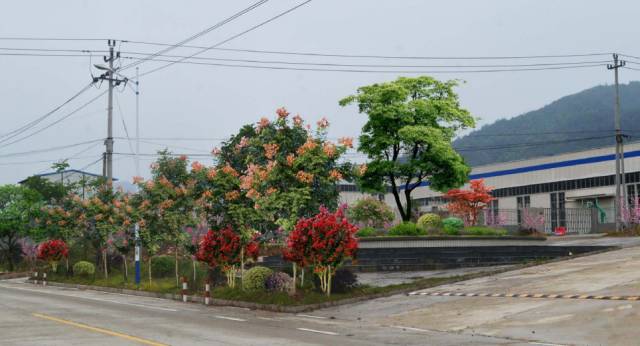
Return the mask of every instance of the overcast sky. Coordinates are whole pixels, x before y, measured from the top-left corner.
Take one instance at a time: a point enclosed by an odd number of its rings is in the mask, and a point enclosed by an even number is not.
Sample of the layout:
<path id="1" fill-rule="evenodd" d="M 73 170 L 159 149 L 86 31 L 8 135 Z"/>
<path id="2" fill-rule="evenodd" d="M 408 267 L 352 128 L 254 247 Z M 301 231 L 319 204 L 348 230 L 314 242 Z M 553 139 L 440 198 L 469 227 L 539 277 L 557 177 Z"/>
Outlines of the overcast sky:
<path id="1" fill-rule="evenodd" d="M 638 56 L 640 31 L 637 21 L 640 5 L 637 1 L 510 1 L 424 1 L 316 0 L 259 29 L 223 45 L 228 48 L 403 56 L 501 56 L 573 54 L 614 51 Z M 224 138 L 235 132 L 243 124 L 257 121 L 262 115 L 272 117 L 276 108 L 283 106 L 313 122 L 324 116 L 331 122 L 330 137 L 357 136 L 365 119 L 354 107 L 341 108 L 337 101 L 364 85 L 396 79 L 401 73 L 350 73 L 272 70 L 177 64 L 141 78 L 141 137 L 193 137 Z M 56 37 L 111 38 L 138 41 L 176 43 L 212 25 L 247 6 L 255 1 L 158 1 L 25 0 L 21 1 L 3 1 L 0 7 L 0 37 Z M 459 78 L 467 82 L 458 89 L 462 105 L 481 118 L 479 125 L 539 108 L 558 98 L 593 86 L 612 82 L 612 74 L 603 67 L 581 69 L 524 72 L 432 74 L 441 79 Z M 46 114 L 89 82 L 92 63 L 99 62 L 100 57 L 32 57 L 0 55 L 0 120 L 0 136 Z M 80 169 L 97 160 L 104 150 L 100 142 L 34 155 L 6 155 L 100 139 L 106 136 L 106 95 L 78 113 L 38 134 L 12 145 L 0 144 L 0 183 L 14 183 L 32 174 L 49 171 L 50 162 L 77 154 L 79 158 L 69 160 L 72 168 Z M 402 64 L 527 63 L 523 61 L 382 60 L 300 57 L 216 51 L 201 54 L 209 57 L 356 64 Z M 245 16 L 190 43 L 196 45 L 210 46 L 297 4 L 303 0 L 271 0 Z M 135 94 L 128 88 L 116 94 L 114 129 L 115 137 L 125 137 L 123 117 L 131 137 L 135 136 Z M 0 41 L 0 47 L 103 50 L 107 47 L 104 41 Z M 175 152 L 208 153 L 216 142 L 163 140 L 154 145 L 142 143 L 142 153 L 152 153 L 166 145 Z M 99 90 L 91 90 L 44 121 L 43 126 L 56 120 L 105 90 L 106 84 Z M 132 157 L 115 156 L 114 176 L 128 181 L 135 173 Z M 124 42 L 118 46 L 124 56 L 129 52 L 154 52 L 162 48 Z M 621 70 L 621 82 L 640 79 L 639 71 Z M 116 152 L 131 152 L 126 140 L 116 139 Z M 596 56 L 569 59 L 565 61 L 601 61 L 611 57 Z M 158 63 L 147 62 L 139 66 L 142 73 L 156 67 Z M 148 175 L 149 160 L 142 160 L 143 175 Z M 195 50 L 179 49 L 168 54 L 190 54 Z M 91 172 L 102 172 L 99 163 L 86 168 Z M 135 71 L 131 69 L 122 73 L 134 78 Z"/>

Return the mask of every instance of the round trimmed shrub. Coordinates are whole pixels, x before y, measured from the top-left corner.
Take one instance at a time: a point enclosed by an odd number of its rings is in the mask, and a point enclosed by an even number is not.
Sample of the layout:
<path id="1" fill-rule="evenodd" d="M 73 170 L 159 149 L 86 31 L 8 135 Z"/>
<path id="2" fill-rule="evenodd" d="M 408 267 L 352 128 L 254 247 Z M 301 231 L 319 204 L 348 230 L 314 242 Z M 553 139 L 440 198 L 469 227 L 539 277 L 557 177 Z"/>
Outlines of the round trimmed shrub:
<path id="1" fill-rule="evenodd" d="M 268 291 L 275 292 L 285 292 L 291 287 L 292 283 L 292 279 L 287 273 L 281 272 L 275 272 L 266 278 L 265 283 L 265 287 Z"/>
<path id="2" fill-rule="evenodd" d="M 368 237 L 375 236 L 377 235 L 377 231 L 372 227 L 364 227 L 360 229 L 359 229 L 357 233 L 356 234 L 357 237 Z"/>
<path id="3" fill-rule="evenodd" d="M 441 227 L 441 223 L 442 221 L 440 216 L 436 214 L 430 213 L 428 213 L 421 216 L 420 217 L 417 222 L 417 226 L 427 231 Z"/>
<path id="4" fill-rule="evenodd" d="M 78 261 L 80 262 L 76 262 L 73 266 L 73 271 L 74 275 L 83 276 L 89 276 L 94 275 L 95 271 L 95 267 L 94 264 L 86 261 Z"/>
<path id="5" fill-rule="evenodd" d="M 450 235 L 459 235 L 464 226 L 464 223 L 462 219 L 455 217 L 448 217 L 442 221 L 444 233 Z"/>
<path id="6" fill-rule="evenodd" d="M 174 275 L 175 267 L 175 258 L 171 256 L 165 255 L 162 255 L 151 258 L 151 265 L 152 275 L 156 277 L 165 277 Z"/>
<path id="7" fill-rule="evenodd" d="M 410 222 L 403 222 L 391 228 L 388 233 L 389 236 L 417 236 L 425 234 L 424 230 L 418 227 L 414 223 Z"/>
<path id="8" fill-rule="evenodd" d="M 273 272 L 270 268 L 259 266 L 255 266 L 244 273 L 243 280 L 242 284 L 244 289 L 250 291 L 259 291 L 265 289 L 265 283 L 267 278 L 273 274 Z"/>

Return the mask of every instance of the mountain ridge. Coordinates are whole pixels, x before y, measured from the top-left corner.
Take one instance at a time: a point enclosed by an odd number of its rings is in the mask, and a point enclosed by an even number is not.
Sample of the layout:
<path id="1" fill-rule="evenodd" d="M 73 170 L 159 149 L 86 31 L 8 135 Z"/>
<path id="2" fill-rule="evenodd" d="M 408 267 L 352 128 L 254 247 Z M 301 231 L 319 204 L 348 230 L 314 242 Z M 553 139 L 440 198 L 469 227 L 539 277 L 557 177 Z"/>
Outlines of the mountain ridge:
<path id="1" fill-rule="evenodd" d="M 506 119 L 499 119 L 455 140 L 453 145 L 471 166 L 476 166 L 520 160 L 614 145 L 614 85 L 600 85 L 562 97 L 536 110 L 531 111 Z M 623 133 L 628 136 L 627 141 L 637 140 L 640 136 L 640 81 L 635 81 L 620 85 L 621 116 Z"/>

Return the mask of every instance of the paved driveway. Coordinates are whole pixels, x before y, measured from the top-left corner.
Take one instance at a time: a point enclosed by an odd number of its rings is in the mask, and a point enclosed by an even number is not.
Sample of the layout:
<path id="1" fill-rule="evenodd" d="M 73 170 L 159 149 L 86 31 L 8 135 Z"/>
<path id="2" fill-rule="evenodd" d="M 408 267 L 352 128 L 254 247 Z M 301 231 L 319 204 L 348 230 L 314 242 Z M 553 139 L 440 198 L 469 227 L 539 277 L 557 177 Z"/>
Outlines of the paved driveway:
<path id="1" fill-rule="evenodd" d="M 319 313 L 346 320 L 357 319 L 377 325 L 403 327 L 415 331 L 456 333 L 460 335 L 477 336 L 481 335 L 535 344 L 600 345 L 640 345 L 640 300 L 640 261 L 640 247 L 631 247 L 620 250 L 533 267 L 416 292 L 412 295 L 396 296 L 360 304 L 324 310 Z M 512 295 L 520 297 L 493 297 L 489 295 Z"/>

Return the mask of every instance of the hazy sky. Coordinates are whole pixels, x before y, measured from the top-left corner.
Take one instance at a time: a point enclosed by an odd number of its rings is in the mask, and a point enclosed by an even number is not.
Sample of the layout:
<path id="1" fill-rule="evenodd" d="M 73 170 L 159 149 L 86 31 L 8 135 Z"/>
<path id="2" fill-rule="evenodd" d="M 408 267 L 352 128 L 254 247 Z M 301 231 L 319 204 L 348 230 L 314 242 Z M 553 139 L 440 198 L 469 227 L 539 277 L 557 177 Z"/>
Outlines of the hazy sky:
<path id="1" fill-rule="evenodd" d="M 614 51 L 638 56 L 640 31 L 637 21 L 640 5 L 637 1 L 515 1 L 419 1 L 315 0 L 309 4 L 257 30 L 224 45 L 229 48 L 410 56 L 501 56 L 570 54 Z M 363 85 L 395 79 L 402 74 L 380 73 L 351 73 L 269 70 L 177 64 L 141 79 L 141 137 L 227 137 L 244 124 L 257 121 L 261 116 L 273 117 L 275 108 L 284 106 L 314 122 L 325 115 L 331 123 L 330 137 L 357 136 L 365 118 L 353 107 L 341 108 L 337 101 Z M 158 1 L 25 0 L 3 1 L 0 7 L 0 37 L 67 37 L 102 38 L 175 43 L 212 25 L 252 3 L 248 1 Z M 482 119 L 479 125 L 539 108 L 560 97 L 600 84 L 612 82 L 612 73 L 603 67 L 582 69 L 526 72 L 432 74 L 441 79 L 459 78 L 467 82 L 458 89 L 463 106 Z M 11 131 L 48 112 L 90 81 L 91 63 L 99 62 L 100 57 L 32 57 L 0 55 L 0 118 L 0 135 Z M 103 149 L 101 142 L 34 155 L 6 155 L 100 139 L 106 136 L 106 96 L 74 115 L 29 139 L 9 146 L 0 145 L 0 183 L 14 183 L 32 174 L 48 171 L 49 162 L 77 154 L 79 158 L 70 160 L 72 167 L 79 169 L 98 159 Z M 192 42 L 196 45 L 212 45 L 300 2 L 292 0 L 273 0 L 239 19 Z M 202 54 L 208 57 L 358 64 L 465 64 L 458 61 L 388 60 L 299 57 L 212 51 Z M 116 137 L 124 137 L 123 118 L 132 137 L 135 132 L 135 95 L 129 88 L 116 95 L 114 130 Z M 0 40 L 0 47 L 104 50 L 107 42 L 31 41 Z M 207 153 L 216 142 L 163 140 L 154 145 L 143 143 L 140 151 L 151 154 L 166 144 L 175 152 Z M 132 157 L 117 157 L 114 166 L 114 176 L 129 180 L 135 173 Z M 43 123 L 49 124 L 106 89 L 104 84 L 100 90 L 91 90 Z M 162 48 L 125 43 L 118 46 L 124 56 L 129 52 L 154 52 Z M 621 70 L 621 82 L 640 79 L 640 71 Z M 126 140 L 116 140 L 116 152 L 131 152 Z M 610 57 L 583 57 L 566 61 L 602 61 Z M 140 65 L 140 72 L 148 71 L 158 64 L 148 62 Z M 102 172 L 100 163 L 86 169 L 92 172 Z M 180 49 L 168 54 L 189 54 L 194 50 Z M 143 160 L 143 175 L 148 174 L 149 160 Z M 465 61 L 469 63 L 501 63 L 497 61 Z M 123 73 L 134 77 L 134 69 Z M 527 63 L 509 60 L 502 63 Z"/>

